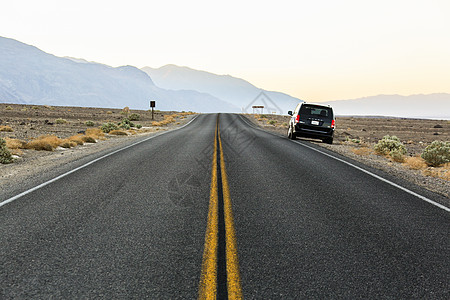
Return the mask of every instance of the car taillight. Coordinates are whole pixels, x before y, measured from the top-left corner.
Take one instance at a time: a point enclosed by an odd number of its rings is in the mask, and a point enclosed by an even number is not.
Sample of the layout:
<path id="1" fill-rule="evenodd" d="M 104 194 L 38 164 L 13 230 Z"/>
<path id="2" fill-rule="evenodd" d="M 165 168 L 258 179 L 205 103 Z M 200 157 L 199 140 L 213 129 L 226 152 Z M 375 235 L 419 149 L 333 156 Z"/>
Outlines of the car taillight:
<path id="1" fill-rule="evenodd" d="M 300 115 L 297 115 L 295 121 L 297 123 L 299 123 L 300 119 Z"/>
<path id="2" fill-rule="evenodd" d="M 335 128 L 335 120 L 332 120 L 331 127 L 331 128 Z"/>

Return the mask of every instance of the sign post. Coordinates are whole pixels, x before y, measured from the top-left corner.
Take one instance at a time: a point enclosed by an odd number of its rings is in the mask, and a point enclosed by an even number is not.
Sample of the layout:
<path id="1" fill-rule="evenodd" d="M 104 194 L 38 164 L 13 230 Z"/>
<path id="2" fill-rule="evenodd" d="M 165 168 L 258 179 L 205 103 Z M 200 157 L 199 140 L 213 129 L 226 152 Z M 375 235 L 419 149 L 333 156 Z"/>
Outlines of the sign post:
<path id="1" fill-rule="evenodd" d="M 154 108 L 156 105 L 156 101 L 150 101 L 150 105 L 152 112 L 152 120 L 154 120 Z"/>

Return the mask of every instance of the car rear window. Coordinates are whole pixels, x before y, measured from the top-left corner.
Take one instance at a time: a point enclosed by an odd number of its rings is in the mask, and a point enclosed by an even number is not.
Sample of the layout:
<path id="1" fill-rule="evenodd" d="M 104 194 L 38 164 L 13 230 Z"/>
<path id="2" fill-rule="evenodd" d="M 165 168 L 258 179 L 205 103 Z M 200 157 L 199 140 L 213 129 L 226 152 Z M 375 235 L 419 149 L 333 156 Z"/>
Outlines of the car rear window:
<path id="1" fill-rule="evenodd" d="M 299 113 L 301 115 L 308 115 L 316 117 L 328 118 L 332 118 L 332 109 L 328 107 L 315 106 L 311 105 L 302 105 L 302 106 Z"/>

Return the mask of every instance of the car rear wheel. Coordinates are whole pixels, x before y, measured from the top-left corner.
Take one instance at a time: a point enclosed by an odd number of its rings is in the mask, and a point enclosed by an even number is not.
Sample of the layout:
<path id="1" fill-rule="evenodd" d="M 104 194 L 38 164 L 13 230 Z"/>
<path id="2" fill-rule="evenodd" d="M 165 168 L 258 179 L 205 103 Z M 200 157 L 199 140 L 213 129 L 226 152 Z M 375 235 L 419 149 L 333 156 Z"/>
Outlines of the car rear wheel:
<path id="1" fill-rule="evenodd" d="M 293 131 L 291 126 L 289 126 L 288 131 L 288 138 L 294 140 L 296 139 L 295 133 Z"/>
<path id="2" fill-rule="evenodd" d="M 323 142 L 328 144 L 332 144 L 333 142 L 333 137 L 331 137 L 329 138 L 323 139 Z"/>

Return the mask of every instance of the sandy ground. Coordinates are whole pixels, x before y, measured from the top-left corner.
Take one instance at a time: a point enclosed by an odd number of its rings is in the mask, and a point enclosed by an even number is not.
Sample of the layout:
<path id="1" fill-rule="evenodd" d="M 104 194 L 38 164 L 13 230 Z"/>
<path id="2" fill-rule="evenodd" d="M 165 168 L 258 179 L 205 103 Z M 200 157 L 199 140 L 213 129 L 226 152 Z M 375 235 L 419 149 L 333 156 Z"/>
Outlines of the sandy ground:
<path id="1" fill-rule="evenodd" d="M 396 135 L 405 145 L 408 152 L 407 157 L 419 156 L 425 148 L 435 140 L 450 141 L 450 121 L 444 120 L 430 120 L 383 118 L 372 118 L 338 117 L 336 121 L 336 129 L 334 143 L 330 145 L 323 143 L 319 140 L 306 139 L 320 146 L 356 160 L 371 167 L 379 169 L 449 198 L 450 193 L 449 166 L 436 168 L 429 167 L 418 170 L 410 169 L 407 164 L 392 161 L 386 157 L 377 155 L 372 150 L 374 145 L 385 135 Z M 286 136 L 290 116 L 268 115 L 247 115 L 248 119 L 263 129 L 269 131 Z M 444 204 L 450 207 L 450 199 Z M 436 178 L 437 174 L 446 178 Z"/>

